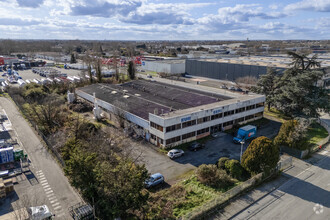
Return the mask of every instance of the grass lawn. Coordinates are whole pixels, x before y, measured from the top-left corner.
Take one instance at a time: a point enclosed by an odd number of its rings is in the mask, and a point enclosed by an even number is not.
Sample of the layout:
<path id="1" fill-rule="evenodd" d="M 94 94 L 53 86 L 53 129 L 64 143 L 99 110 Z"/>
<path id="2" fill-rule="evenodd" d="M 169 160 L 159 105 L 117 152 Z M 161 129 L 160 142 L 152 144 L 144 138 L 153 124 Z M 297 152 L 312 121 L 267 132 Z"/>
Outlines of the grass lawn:
<path id="1" fill-rule="evenodd" d="M 307 141 L 309 144 L 310 145 L 315 145 L 320 141 L 328 136 L 328 133 L 326 129 L 318 123 L 314 122 L 315 123 L 312 123 L 308 129 L 307 136 Z"/>
<path id="2" fill-rule="evenodd" d="M 222 194 L 222 193 L 239 184 L 239 182 L 230 187 L 224 188 L 214 188 L 203 184 L 198 181 L 196 176 L 194 174 L 188 179 L 178 183 L 170 188 L 154 193 L 152 196 L 156 198 L 162 198 L 162 200 L 166 200 L 173 204 L 172 206 L 173 210 L 173 215 L 177 218 L 181 217 L 190 212 L 194 209 L 199 207 Z"/>
<path id="3" fill-rule="evenodd" d="M 291 119 L 290 117 L 286 116 L 281 112 L 274 108 L 271 108 L 268 112 L 268 108 L 265 108 L 264 111 L 264 115 L 267 116 L 271 117 L 272 118 L 278 119 L 279 121 L 283 123 L 284 122 Z"/>

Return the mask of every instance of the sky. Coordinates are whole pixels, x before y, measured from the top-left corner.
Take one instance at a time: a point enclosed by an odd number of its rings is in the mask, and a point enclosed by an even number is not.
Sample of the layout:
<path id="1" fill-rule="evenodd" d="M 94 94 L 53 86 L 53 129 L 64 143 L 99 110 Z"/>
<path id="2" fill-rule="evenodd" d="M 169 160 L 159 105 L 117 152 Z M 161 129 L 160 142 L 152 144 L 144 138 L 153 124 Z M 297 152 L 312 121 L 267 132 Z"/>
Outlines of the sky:
<path id="1" fill-rule="evenodd" d="M 330 35 L 330 0 L 232 0 L 0 0 L 0 39 L 69 39 L 92 40 L 244 40 L 248 38 L 252 40 L 271 40 L 304 39 L 316 40 L 329 39 Z"/>

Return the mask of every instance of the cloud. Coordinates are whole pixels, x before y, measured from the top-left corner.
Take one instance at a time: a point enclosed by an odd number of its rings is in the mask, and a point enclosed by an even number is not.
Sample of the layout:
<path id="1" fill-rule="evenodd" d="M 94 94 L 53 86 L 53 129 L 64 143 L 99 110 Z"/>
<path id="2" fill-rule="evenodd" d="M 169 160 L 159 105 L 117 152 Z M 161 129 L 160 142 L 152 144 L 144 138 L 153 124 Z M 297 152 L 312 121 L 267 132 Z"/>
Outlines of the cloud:
<path id="1" fill-rule="evenodd" d="M 330 12 L 330 0 L 304 0 L 299 2 L 287 5 L 285 8 L 286 11 L 299 10 L 313 11 L 322 12 Z"/>
<path id="2" fill-rule="evenodd" d="M 41 23 L 42 22 L 40 22 L 36 20 L 30 20 L 18 18 L 1 18 L 0 21 L 0 25 L 13 26 L 26 26 L 37 25 Z"/>
<path id="3" fill-rule="evenodd" d="M 18 5 L 22 7 L 38 8 L 39 7 L 43 4 L 44 0 L 17 0 Z"/>
<path id="4" fill-rule="evenodd" d="M 149 4 L 144 4 L 135 11 L 130 12 L 128 16 L 120 18 L 120 21 L 127 23 L 140 24 L 140 25 L 149 24 L 159 24 L 163 25 L 172 24 L 177 24 L 192 25 L 194 20 L 190 18 L 188 11 L 194 8 L 200 7 L 204 7 L 210 5 L 210 3 L 199 3 L 185 4 L 181 3 L 173 4 L 157 4 L 151 3 Z"/>
<path id="5" fill-rule="evenodd" d="M 75 5 L 71 6 L 71 15 L 80 16 L 87 15 L 99 17 L 112 17 L 117 15 L 121 15 L 125 16 L 129 14 L 131 11 L 134 11 L 143 4 L 140 0 L 129 0 L 125 1 L 123 0 L 119 1 L 113 0 L 102 0 L 94 1 L 88 0 L 84 0 L 82 1 L 78 1 Z"/>

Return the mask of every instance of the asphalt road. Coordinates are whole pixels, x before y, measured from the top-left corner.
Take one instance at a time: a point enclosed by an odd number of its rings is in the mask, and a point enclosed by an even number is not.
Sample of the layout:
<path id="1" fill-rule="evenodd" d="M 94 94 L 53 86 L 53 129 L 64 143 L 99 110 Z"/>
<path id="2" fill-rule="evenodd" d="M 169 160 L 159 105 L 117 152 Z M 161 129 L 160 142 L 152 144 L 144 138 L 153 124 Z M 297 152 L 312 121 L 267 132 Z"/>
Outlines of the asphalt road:
<path id="1" fill-rule="evenodd" d="M 50 209 L 56 215 L 55 219 L 71 219 L 68 213 L 68 208 L 73 205 L 81 201 L 80 197 L 70 185 L 62 170 L 51 155 L 41 143 L 39 139 L 17 109 L 14 103 L 8 99 L 0 97 L 0 105 L 6 112 L 18 137 L 21 142 L 31 161 L 31 173 L 27 174 L 27 181 L 23 181 L 14 187 L 17 194 L 16 200 L 24 195 L 28 196 L 31 200 L 39 201 L 40 205 L 46 204 Z"/>
<path id="2" fill-rule="evenodd" d="M 317 156 L 319 160 L 296 175 L 292 176 L 289 180 L 283 184 L 278 188 L 252 205 L 248 208 L 231 218 L 229 219 L 276 219 L 297 220 L 295 219 L 304 220 L 319 220 L 330 219 L 330 147 L 329 147 L 323 151 Z"/>

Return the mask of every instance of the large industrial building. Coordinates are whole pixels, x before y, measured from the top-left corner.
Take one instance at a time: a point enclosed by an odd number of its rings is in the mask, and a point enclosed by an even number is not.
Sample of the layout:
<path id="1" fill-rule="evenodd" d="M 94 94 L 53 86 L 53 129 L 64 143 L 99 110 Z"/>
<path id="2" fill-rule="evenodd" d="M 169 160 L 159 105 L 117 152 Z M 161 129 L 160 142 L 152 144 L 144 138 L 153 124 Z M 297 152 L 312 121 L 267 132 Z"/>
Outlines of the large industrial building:
<path id="1" fill-rule="evenodd" d="M 245 59 L 241 58 L 237 58 L 227 57 L 229 58 L 213 59 L 186 60 L 186 74 L 190 75 L 220 80 L 227 80 L 234 81 L 238 78 L 243 77 L 250 76 L 258 78 L 262 75 L 267 73 L 267 67 L 273 67 L 279 71 L 283 71 L 287 67 L 287 63 L 278 63 L 266 60 L 259 56 L 259 60 L 251 59 L 247 57 Z"/>
<path id="2" fill-rule="evenodd" d="M 185 73 L 185 60 L 179 59 L 177 60 L 166 60 L 148 61 L 144 61 L 144 65 L 142 65 L 142 68 L 147 71 L 151 71 L 160 73 L 173 74 L 181 74 Z"/>
<path id="3" fill-rule="evenodd" d="M 77 96 L 89 101 L 102 108 L 103 111 L 112 114 L 120 111 L 124 112 L 126 120 L 139 129 L 144 138 L 154 144 L 161 147 L 171 147 L 207 136 L 218 131 L 229 129 L 235 124 L 240 123 L 240 124 L 262 118 L 264 109 L 265 96 L 252 94 L 234 94 L 227 92 L 226 94 L 220 90 L 210 92 L 206 92 L 204 88 L 199 87 L 194 89 L 152 81 L 141 80 L 137 80 L 119 85 L 107 84 L 94 84 L 82 88 L 76 89 Z"/>

